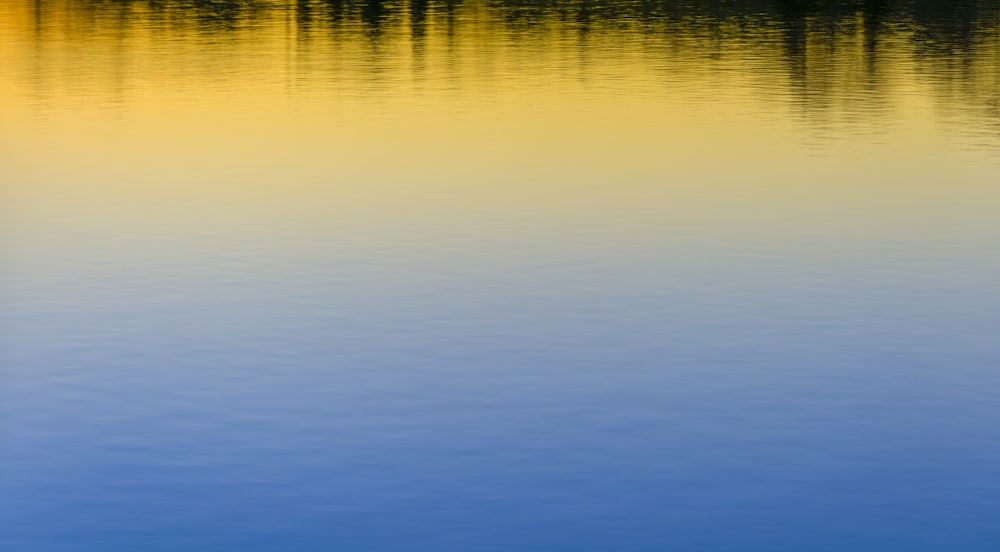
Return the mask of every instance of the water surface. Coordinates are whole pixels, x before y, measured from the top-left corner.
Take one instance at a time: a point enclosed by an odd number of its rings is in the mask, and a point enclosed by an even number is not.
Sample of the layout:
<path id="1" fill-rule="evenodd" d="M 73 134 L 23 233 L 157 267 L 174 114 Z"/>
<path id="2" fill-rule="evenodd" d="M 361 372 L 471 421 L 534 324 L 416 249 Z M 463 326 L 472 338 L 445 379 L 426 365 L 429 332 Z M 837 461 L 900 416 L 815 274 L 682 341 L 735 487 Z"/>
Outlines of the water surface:
<path id="1" fill-rule="evenodd" d="M 0 546 L 20 552 L 372 550 L 993 551 L 1000 537 L 1000 131 L 1000 10 L 993 1 L 669 1 L 9 0 L 0 7 Z"/>

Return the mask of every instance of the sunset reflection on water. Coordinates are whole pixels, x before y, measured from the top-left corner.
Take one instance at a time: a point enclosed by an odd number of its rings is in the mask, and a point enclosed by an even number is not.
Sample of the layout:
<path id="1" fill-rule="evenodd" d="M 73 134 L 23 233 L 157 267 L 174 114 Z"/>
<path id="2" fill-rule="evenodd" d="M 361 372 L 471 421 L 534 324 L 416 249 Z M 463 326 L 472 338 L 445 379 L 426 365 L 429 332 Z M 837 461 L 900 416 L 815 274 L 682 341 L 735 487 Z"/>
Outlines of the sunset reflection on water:
<path id="1" fill-rule="evenodd" d="M 997 542 L 1000 360 L 1000 74 L 1000 9 L 990 1 L 478 1 L 24 0 L 0 5 L 0 474 L 0 548 L 20 551 L 221 550 L 989 550 Z"/>

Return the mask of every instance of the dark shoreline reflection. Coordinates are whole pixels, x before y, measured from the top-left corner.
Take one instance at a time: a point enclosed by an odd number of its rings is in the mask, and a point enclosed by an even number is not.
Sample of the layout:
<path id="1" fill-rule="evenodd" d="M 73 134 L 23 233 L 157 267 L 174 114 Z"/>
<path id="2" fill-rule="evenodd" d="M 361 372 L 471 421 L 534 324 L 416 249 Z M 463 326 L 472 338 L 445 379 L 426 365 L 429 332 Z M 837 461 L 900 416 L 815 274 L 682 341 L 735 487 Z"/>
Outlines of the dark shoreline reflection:
<path id="1" fill-rule="evenodd" d="M 783 96 L 820 129 L 831 111 L 845 118 L 874 118 L 892 108 L 894 94 L 900 94 L 888 84 L 900 61 L 913 62 L 933 90 L 941 113 L 964 113 L 992 132 L 1000 126 L 1000 4 L 983 0 L 952 2 L 928 0 L 862 0 L 834 2 L 792 0 L 692 1 L 574 1 L 488 0 L 481 2 L 426 0 L 395 1 L 299 0 L 160 0 L 34 0 L 31 17 L 37 56 L 45 56 L 47 35 L 58 32 L 82 43 L 109 38 L 119 45 L 84 72 L 121 82 L 130 74 L 128 39 L 143 29 L 156 41 L 181 44 L 195 37 L 213 43 L 253 44 L 262 33 L 285 32 L 294 36 L 297 59 L 313 71 L 339 71 L 335 78 L 350 77 L 325 62 L 343 45 L 363 39 L 369 58 L 356 70 L 369 72 L 366 78 L 378 80 L 382 68 L 398 62 L 402 41 L 412 56 L 411 75 L 416 78 L 428 69 L 427 45 L 445 49 L 446 71 L 456 78 L 455 65 L 481 62 L 472 51 L 491 51 L 500 46 L 527 54 L 548 55 L 568 49 L 565 33 L 577 35 L 574 55 L 581 61 L 578 70 L 585 77 L 587 53 L 599 48 L 638 48 L 656 64 L 686 61 L 710 65 L 725 57 L 744 62 L 740 70 L 765 73 L 788 84 Z M 38 63 L 29 77 L 36 89 L 60 85 L 56 73 L 68 68 L 52 61 Z M 184 60 L 188 72 L 200 71 L 198 59 Z M 185 52 L 165 49 L 167 55 L 185 56 Z M 217 77 L 227 69 L 223 66 L 213 69 Z"/>

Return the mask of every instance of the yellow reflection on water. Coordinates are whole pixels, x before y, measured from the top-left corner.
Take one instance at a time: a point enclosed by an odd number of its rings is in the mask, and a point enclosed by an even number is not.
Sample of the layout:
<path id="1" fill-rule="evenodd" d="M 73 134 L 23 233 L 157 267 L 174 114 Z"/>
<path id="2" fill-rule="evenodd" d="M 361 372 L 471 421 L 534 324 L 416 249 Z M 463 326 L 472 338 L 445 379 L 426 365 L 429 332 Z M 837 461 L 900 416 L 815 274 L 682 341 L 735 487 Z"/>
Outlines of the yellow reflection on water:
<path id="1" fill-rule="evenodd" d="M 911 221 L 952 204 L 952 213 L 983 213 L 972 207 L 998 199 L 991 183 L 997 172 L 1000 53 L 996 9 L 943 25 L 924 13 L 801 12 L 764 2 L 752 9 L 708 9 L 666 3 L 655 9 L 624 3 L 603 6 L 489 2 L 282 2 L 263 4 L 232 1 L 203 4 L 40 0 L 5 4 L 2 53 L 4 126 L 0 135 L 6 195 L 27 205 L 92 205 L 100 211 L 121 203 L 120 217 L 190 211 L 192 201 L 207 205 L 213 217 L 255 217 L 284 205 L 285 212 L 364 213 L 386 224 L 419 216 L 442 220 L 442 229 L 463 228 L 485 212 L 530 212 L 534 220 L 582 221 L 615 213 L 621 225 L 640 219 L 659 228 L 709 218 L 724 224 L 815 219 L 874 225 L 897 216 Z"/>

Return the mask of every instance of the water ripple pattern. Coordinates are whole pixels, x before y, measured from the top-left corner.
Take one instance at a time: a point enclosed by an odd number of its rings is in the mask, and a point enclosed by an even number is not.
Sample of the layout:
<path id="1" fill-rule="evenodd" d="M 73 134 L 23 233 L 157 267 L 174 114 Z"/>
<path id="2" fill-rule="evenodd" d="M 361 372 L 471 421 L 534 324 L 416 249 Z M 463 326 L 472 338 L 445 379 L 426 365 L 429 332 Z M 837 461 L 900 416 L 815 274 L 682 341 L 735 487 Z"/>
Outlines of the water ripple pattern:
<path id="1" fill-rule="evenodd" d="M 4 0 L 0 16 L 0 550 L 15 552 L 643 551 L 994 552 L 1000 539 L 1000 7 L 987 0 Z"/>

